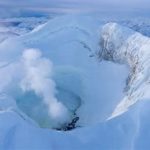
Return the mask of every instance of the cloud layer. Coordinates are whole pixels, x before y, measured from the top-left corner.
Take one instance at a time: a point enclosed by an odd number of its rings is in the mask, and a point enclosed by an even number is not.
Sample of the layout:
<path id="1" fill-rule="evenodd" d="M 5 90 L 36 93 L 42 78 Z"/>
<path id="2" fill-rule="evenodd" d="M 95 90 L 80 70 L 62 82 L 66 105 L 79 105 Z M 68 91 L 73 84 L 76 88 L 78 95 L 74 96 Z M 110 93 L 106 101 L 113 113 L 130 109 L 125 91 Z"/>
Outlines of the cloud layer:
<path id="1" fill-rule="evenodd" d="M 0 4 L 7 5 L 16 6 L 20 5 L 19 6 L 43 7 L 61 7 L 68 6 L 73 7 L 71 6 L 86 7 L 101 8 L 105 9 L 111 8 L 113 7 L 117 9 L 119 7 L 128 9 L 129 8 L 150 8 L 150 1 L 148 0 L 126 0 L 122 1 L 118 0 L 84 0 L 50 0 L 32 0 L 28 1 L 12 0 L 1 0 Z"/>

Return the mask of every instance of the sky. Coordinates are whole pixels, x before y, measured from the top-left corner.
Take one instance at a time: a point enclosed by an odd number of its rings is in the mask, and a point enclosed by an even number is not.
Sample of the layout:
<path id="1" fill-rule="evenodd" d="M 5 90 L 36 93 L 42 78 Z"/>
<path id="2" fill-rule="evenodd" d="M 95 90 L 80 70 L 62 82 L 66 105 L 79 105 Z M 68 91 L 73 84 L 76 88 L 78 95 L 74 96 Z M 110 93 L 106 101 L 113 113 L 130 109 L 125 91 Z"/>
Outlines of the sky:
<path id="1" fill-rule="evenodd" d="M 39 12 L 50 13 L 54 12 L 61 13 L 72 13 L 90 12 L 105 12 L 109 13 L 113 12 L 128 12 L 136 14 L 138 12 L 143 13 L 143 11 L 146 15 L 149 14 L 150 14 L 150 0 L 0 0 L 0 17 L 4 16 L 10 16 L 13 14 L 18 15 L 23 10 L 29 10 Z"/>
<path id="2" fill-rule="evenodd" d="M 112 7 L 116 8 L 116 9 L 120 7 L 120 8 L 124 8 L 129 9 L 127 8 L 133 9 L 131 8 L 145 9 L 149 9 L 150 7 L 150 0 L 23 0 L 0 0 L 0 4 L 4 5 L 15 6 L 22 6 L 39 7 L 52 7 L 50 6 L 62 7 L 66 6 L 66 5 L 71 7 L 75 6 L 82 7 L 104 8 L 105 9 L 112 8 Z"/>

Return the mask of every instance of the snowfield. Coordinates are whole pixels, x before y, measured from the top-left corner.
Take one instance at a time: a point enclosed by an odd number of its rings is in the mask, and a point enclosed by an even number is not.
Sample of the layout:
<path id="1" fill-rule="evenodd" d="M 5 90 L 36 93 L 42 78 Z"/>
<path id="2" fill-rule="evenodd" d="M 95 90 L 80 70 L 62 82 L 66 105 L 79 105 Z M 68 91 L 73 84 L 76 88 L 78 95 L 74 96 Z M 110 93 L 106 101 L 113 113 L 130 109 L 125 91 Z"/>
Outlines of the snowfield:
<path id="1" fill-rule="evenodd" d="M 86 16 L 77 16 L 67 15 L 62 17 L 57 17 L 39 26 L 32 31 L 12 38 L 6 38 L 0 44 L 0 140 L 0 149 L 5 150 L 72 150 L 80 149 L 78 150 L 97 150 L 101 149 L 108 150 L 123 150 L 125 149 L 148 150 L 150 146 L 149 141 L 150 136 L 149 129 L 149 102 L 150 96 L 149 92 L 150 86 L 149 71 L 150 43 L 150 39 L 139 33 L 115 23 L 111 23 L 103 24 L 94 17 Z"/>

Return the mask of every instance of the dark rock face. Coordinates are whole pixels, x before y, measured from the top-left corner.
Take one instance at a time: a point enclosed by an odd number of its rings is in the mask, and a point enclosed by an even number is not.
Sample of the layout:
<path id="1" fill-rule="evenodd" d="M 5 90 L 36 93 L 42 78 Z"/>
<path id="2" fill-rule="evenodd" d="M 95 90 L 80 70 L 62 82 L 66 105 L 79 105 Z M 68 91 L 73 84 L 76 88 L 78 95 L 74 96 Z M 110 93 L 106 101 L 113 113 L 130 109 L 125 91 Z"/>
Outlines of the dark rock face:
<path id="1" fill-rule="evenodd" d="M 65 126 L 61 128 L 57 128 L 56 130 L 63 131 L 67 131 L 72 130 L 76 128 L 76 124 L 79 119 L 79 117 L 74 117 L 71 122 L 65 125 Z"/>

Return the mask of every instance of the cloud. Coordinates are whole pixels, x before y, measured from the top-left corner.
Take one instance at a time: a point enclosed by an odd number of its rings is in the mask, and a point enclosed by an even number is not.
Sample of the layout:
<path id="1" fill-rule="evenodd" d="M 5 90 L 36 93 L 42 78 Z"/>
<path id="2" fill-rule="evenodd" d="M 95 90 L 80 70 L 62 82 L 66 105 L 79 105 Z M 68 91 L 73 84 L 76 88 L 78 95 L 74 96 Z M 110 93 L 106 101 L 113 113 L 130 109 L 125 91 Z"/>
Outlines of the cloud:
<path id="1" fill-rule="evenodd" d="M 72 7 L 73 6 L 83 7 L 104 8 L 102 9 L 106 8 L 106 9 L 114 7 L 114 8 L 118 9 L 119 7 L 124 8 L 150 8 L 150 1 L 148 0 L 123 0 L 125 1 L 117 0 L 83 0 L 32 0 L 28 1 L 12 0 L 1 0 L 0 4 L 10 5 L 15 6 L 24 6 L 45 7 L 61 7 L 68 6 Z"/>

